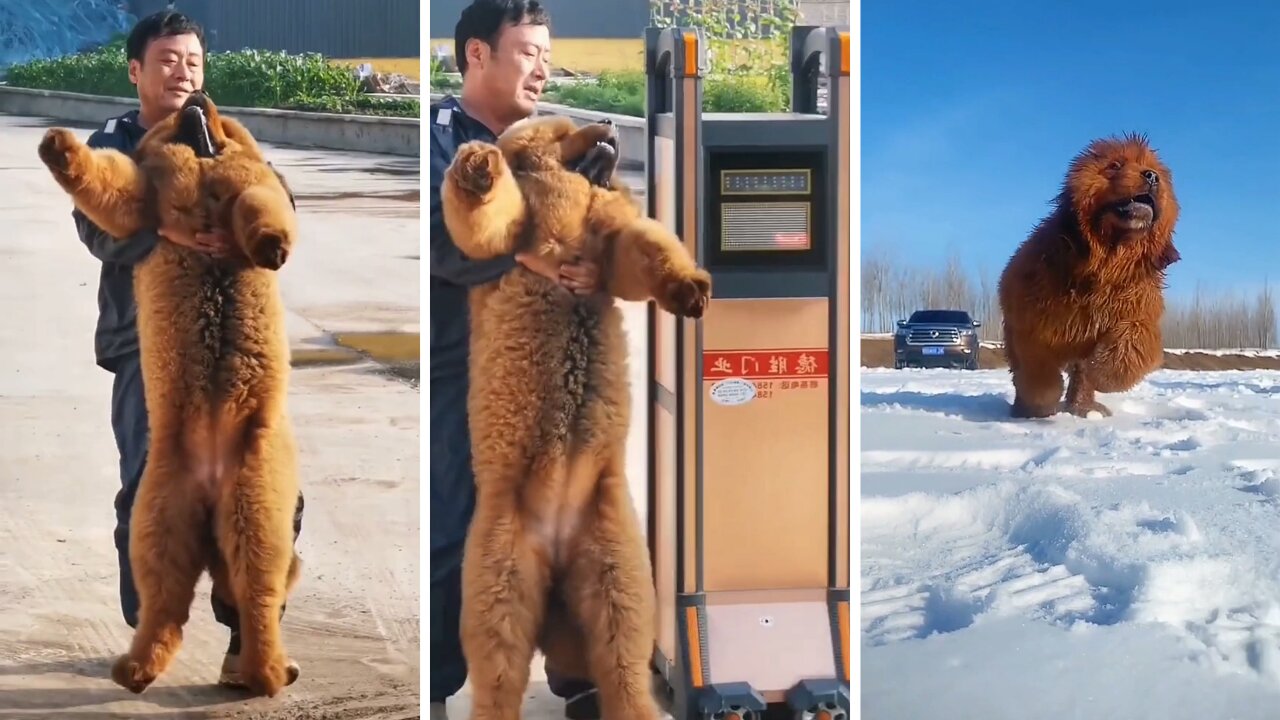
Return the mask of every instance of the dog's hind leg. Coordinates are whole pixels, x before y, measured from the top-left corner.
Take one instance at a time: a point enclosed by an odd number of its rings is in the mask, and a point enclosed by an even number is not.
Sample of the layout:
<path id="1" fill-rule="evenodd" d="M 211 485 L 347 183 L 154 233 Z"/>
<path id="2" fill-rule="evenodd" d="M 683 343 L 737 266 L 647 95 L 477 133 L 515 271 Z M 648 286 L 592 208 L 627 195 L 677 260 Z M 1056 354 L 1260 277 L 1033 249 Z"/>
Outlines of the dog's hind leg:
<path id="1" fill-rule="evenodd" d="M 227 577 L 238 613 L 241 633 L 241 676 L 254 693 L 275 696 L 297 676 L 290 672 L 281 634 L 280 620 L 289 589 L 296 576 L 292 526 L 297 494 L 297 484 L 291 442 L 283 430 L 257 421 L 256 417 L 250 418 L 245 432 L 242 458 L 232 477 L 220 489 L 216 518 L 218 544 L 227 563 Z"/>
<path id="2" fill-rule="evenodd" d="M 184 626 L 188 619 L 197 581 L 206 564 L 206 532 L 207 510 L 201 503 L 185 496 L 180 482 L 186 470 L 181 464 L 181 456 L 162 443 L 153 445 L 137 494 L 131 522 L 130 552 L 135 584 L 140 598 L 139 624 L 129 653 L 120 657 L 111 669 L 114 682 L 136 693 L 141 693 L 167 669 L 181 644 Z"/>
<path id="3" fill-rule="evenodd" d="M 546 557 L 535 549 L 524 522 L 515 483 L 487 487 L 484 476 L 478 478 L 476 508 L 464 549 L 462 580 L 461 642 L 473 691 L 471 720 L 519 720 L 523 694 L 529 681 L 530 667 L 544 617 L 550 574 Z"/>
<path id="4" fill-rule="evenodd" d="M 571 472 L 571 483 L 581 487 L 584 474 L 593 474 L 594 494 L 581 511 L 583 524 L 568 553 L 571 560 L 562 591 L 579 622 L 585 628 L 588 663 L 600 697 L 602 716 L 611 720 L 658 720 L 659 710 L 651 690 L 650 662 L 656 636 L 656 602 L 649 559 L 642 530 L 630 500 L 629 487 L 624 474 L 625 452 L 620 448 L 608 453 L 602 468 L 598 459 L 582 457 Z"/>
<path id="5" fill-rule="evenodd" d="M 1104 405 L 1095 399 L 1095 390 L 1091 383 L 1089 375 L 1081 362 L 1071 365 L 1069 372 L 1069 382 L 1066 394 L 1065 405 L 1067 411 L 1079 417 L 1087 417 L 1090 412 L 1097 412 L 1107 417 L 1111 416 L 1111 411 Z"/>

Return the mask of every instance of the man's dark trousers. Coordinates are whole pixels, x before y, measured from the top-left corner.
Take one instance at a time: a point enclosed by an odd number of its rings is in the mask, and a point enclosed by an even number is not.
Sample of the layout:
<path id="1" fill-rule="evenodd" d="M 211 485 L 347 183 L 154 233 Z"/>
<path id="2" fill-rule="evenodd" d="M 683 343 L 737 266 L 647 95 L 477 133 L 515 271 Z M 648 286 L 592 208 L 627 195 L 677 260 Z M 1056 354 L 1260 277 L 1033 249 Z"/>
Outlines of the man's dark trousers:
<path id="1" fill-rule="evenodd" d="M 111 407 L 112 425 L 120 457 L 121 488 L 115 499 L 117 521 L 114 537 L 119 559 L 121 605 L 125 621 L 135 629 L 138 623 L 139 599 L 133 581 L 128 546 L 131 511 L 146 463 L 148 433 L 143 380 L 139 353 L 133 352 L 125 355 L 113 362 L 114 377 Z M 230 652 L 238 653 L 239 631 L 238 615 L 235 609 L 211 596 L 213 612 L 217 621 L 233 631 Z M 303 494 L 299 492 L 293 523 L 294 541 L 300 533 L 303 510 Z"/>
<path id="2" fill-rule="evenodd" d="M 467 377 L 464 369 L 460 372 L 431 378 L 430 439 L 431 466 L 429 503 L 431 547 L 430 572 L 430 636 L 432 660 L 430 698 L 431 702 L 441 702 L 461 689 L 467 678 L 467 670 L 459 634 L 461 605 L 461 570 L 464 545 L 475 502 L 474 478 L 471 467 L 470 442 L 466 409 Z"/>

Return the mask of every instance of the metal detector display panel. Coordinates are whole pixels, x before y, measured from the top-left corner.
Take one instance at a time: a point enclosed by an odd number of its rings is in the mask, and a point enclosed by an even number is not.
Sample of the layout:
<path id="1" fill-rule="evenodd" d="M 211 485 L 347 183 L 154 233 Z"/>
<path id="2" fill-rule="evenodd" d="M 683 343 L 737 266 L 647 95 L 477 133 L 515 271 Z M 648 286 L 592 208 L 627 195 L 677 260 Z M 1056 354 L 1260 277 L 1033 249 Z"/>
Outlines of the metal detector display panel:
<path id="1" fill-rule="evenodd" d="M 811 232 L 811 206 L 809 202 L 752 202 L 722 203 L 720 246 L 721 252 L 791 252 L 808 250 L 812 247 Z"/>
<path id="2" fill-rule="evenodd" d="M 825 198 L 817 184 L 824 168 L 825 158 L 820 152 L 786 152 L 734 151 L 718 148 L 711 152 L 709 168 L 713 181 L 707 200 L 713 206 L 707 217 L 708 230 L 707 255 L 709 264 L 720 266 L 790 265 L 821 266 L 825 264 L 824 229 L 821 224 Z"/>
<path id="3" fill-rule="evenodd" d="M 811 192 L 811 171 L 807 169 L 766 171 L 754 170 L 722 170 L 721 175 L 721 195 L 793 195 L 808 196 Z"/>

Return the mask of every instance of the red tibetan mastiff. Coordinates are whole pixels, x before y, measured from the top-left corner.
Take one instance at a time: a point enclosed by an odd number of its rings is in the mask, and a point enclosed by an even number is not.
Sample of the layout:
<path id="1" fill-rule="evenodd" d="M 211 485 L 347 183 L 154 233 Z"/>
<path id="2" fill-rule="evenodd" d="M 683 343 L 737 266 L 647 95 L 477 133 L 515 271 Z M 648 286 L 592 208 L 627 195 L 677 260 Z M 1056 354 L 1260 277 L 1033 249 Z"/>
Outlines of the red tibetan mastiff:
<path id="1" fill-rule="evenodd" d="M 1063 409 L 1082 418 L 1095 411 L 1109 417 L 1111 411 L 1095 399 L 1095 392 L 1112 393 L 1127 391 L 1162 363 L 1163 349 L 1160 325 L 1164 309 L 1163 289 L 1166 269 L 1180 258 L 1172 240 L 1179 211 L 1171 175 L 1143 135 L 1098 139 L 1072 160 L 1054 208 L 1015 252 L 1001 275 L 998 293 L 1004 320 L 1005 347 L 1015 390 L 1012 416 L 1023 418 L 1049 417 Z M 1063 404 L 1063 371 L 1070 377 Z"/>

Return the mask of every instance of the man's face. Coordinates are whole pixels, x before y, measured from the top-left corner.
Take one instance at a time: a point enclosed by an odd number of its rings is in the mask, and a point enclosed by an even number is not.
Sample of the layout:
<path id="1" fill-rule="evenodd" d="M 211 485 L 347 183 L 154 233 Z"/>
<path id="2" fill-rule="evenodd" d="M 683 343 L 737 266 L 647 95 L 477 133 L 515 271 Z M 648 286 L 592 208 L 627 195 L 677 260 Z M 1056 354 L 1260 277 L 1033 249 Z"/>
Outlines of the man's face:
<path id="1" fill-rule="evenodd" d="M 136 84 L 142 109 L 150 114 L 165 115 L 179 110 L 192 92 L 203 87 L 203 71 L 204 53 L 196 34 L 184 34 L 157 38 L 151 41 L 145 51 L 142 62 L 130 61 L 129 74 L 131 81 Z"/>
<path id="2" fill-rule="evenodd" d="M 492 99 L 495 111 L 516 119 L 532 115 L 549 74 L 550 38 L 547 26 L 523 24 L 503 27 L 493 48 L 478 40 L 471 41 L 468 73 L 475 70 L 485 95 Z"/>

